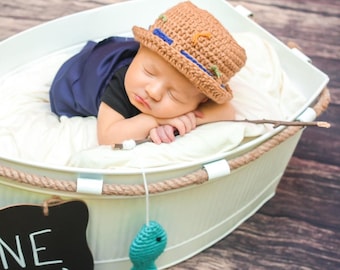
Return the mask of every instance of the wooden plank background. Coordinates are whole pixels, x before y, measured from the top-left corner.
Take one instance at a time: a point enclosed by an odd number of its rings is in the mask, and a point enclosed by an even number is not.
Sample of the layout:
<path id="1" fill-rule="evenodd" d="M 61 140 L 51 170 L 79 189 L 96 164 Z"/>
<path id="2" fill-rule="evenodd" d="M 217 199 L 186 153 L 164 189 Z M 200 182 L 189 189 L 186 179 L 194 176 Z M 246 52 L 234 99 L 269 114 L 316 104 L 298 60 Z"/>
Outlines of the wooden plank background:
<path id="1" fill-rule="evenodd" d="M 328 109 L 319 119 L 332 123 L 332 129 L 307 128 L 304 132 L 277 190 L 276 196 L 267 203 L 254 215 L 231 234 L 210 248 L 194 257 L 171 268 L 172 270 L 191 269 L 201 270 L 232 269 L 310 269 L 331 270 L 340 268 L 340 118 L 340 1 L 328 0 L 253 0 L 251 1 L 228 1 L 234 5 L 242 5 L 254 13 L 254 20 L 285 43 L 292 41 L 298 44 L 304 53 L 312 59 L 314 65 L 322 70 L 330 76 L 329 88 L 332 96 L 332 101 Z M 12 0 L 0 2 L 0 40 L 45 21 L 83 10 L 122 1 L 123 0 L 80 0 L 76 1 L 56 0 Z"/>

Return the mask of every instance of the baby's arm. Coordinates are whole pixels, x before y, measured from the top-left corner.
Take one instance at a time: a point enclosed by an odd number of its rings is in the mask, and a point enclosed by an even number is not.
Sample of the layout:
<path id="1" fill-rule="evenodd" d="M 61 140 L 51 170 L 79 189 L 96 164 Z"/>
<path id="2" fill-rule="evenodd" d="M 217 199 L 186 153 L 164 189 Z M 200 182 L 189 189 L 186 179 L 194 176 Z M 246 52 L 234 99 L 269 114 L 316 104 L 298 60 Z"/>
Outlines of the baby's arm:
<path id="1" fill-rule="evenodd" d="M 234 120 L 235 118 L 235 110 L 231 103 L 227 102 L 223 104 L 217 104 L 210 100 L 204 103 L 203 103 L 199 106 L 197 110 L 203 114 L 198 117 L 197 118 L 197 125 L 200 125 L 213 122 L 230 120 Z"/>
<path id="2" fill-rule="evenodd" d="M 124 140 L 133 139 L 135 140 L 144 139 L 148 136 L 151 129 L 158 126 L 158 124 L 155 118 L 151 116 L 142 113 L 130 118 L 125 119 L 123 116 L 106 104 L 107 103 L 102 102 L 99 109 L 97 120 L 97 135 L 99 144 L 104 145 L 102 144 L 109 145 L 117 143 L 122 143 Z"/>
<path id="3" fill-rule="evenodd" d="M 150 131 L 162 126 L 169 125 L 181 135 L 189 132 L 196 127 L 196 116 L 194 112 L 192 112 L 172 118 L 158 118 L 142 113 L 130 118 L 125 119 L 122 115 L 103 102 L 102 102 L 99 108 L 97 123 L 97 135 L 99 144 L 112 145 L 110 144 L 121 143 L 125 140 L 131 139 L 135 140 L 144 139 L 151 135 Z M 162 139 L 156 138 L 155 137 L 151 139 L 156 143 L 160 143 Z"/>

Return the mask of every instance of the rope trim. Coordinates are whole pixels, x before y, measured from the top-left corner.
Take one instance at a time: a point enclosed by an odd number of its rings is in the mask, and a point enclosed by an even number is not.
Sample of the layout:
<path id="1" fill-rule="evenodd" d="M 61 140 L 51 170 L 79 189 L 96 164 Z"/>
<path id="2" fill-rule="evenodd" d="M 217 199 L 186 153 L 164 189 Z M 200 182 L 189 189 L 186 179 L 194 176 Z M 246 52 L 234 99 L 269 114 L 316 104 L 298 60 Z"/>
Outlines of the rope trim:
<path id="1" fill-rule="evenodd" d="M 32 186 L 66 192 L 76 192 L 76 182 L 49 178 L 49 177 L 26 173 L 12 168 L 0 165 L 0 176 L 10 179 L 16 182 Z M 287 139 L 296 134 L 303 127 L 299 126 L 289 126 L 260 145 L 243 155 L 234 159 L 228 161 L 231 170 L 235 170 L 259 158 L 264 154 Z M 205 169 L 200 169 L 192 173 L 176 178 L 170 179 L 148 184 L 148 190 L 150 194 L 154 194 L 164 192 L 194 185 L 201 184 L 208 181 L 208 175 Z M 120 184 L 104 184 L 103 186 L 102 195 L 129 196 L 138 196 L 145 195 L 145 191 L 144 184 L 134 184 L 130 185 Z M 330 99 L 330 94 L 328 88 L 325 88 L 319 97 L 318 101 L 313 108 L 318 116 L 327 109 Z"/>

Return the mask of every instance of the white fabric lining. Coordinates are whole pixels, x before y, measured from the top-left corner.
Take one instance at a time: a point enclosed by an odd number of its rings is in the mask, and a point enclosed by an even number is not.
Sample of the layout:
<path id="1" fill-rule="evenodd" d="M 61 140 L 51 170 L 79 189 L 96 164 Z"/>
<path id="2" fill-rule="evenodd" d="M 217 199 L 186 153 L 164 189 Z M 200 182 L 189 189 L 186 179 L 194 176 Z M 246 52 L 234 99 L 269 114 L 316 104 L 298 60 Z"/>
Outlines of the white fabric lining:
<path id="1" fill-rule="evenodd" d="M 108 146 L 98 146 L 96 135 L 96 118 L 92 117 L 83 118 L 79 117 L 68 118 L 64 117 L 59 118 L 50 111 L 48 90 L 54 75 L 62 63 L 74 53 L 74 48 L 60 53 L 56 53 L 39 60 L 21 69 L 0 81 L 1 96 L 0 103 L 0 156 L 58 165 L 88 168 L 114 168 L 129 167 L 138 168 L 141 160 L 150 167 L 166 166 L 182 162 L 191 162 L 206 156 L 226 152 L 238 146 L 245 138 L 259 136 L 271 129 L 271 125 L 256 125 L 252 124 L 219 122 L 201 126 L 183 137 L 178 137 L 174 143 L 157 145 L 150 143 L 142 144 L 131 150 L 113 150 Z M 248 59 L 245 67 L 230 81 L 230 85 L 234 92 L 234 97 L 232 102 L 236 109 L 238 119 L 278 119 L 285 120 L 295 113 L 305 101 L 302 95 L 293 86 L 281 68 L 277 54 L 266 42 L 253 34 L 247 33 L 233 34 L 237 40 L 246 50 Z"/>

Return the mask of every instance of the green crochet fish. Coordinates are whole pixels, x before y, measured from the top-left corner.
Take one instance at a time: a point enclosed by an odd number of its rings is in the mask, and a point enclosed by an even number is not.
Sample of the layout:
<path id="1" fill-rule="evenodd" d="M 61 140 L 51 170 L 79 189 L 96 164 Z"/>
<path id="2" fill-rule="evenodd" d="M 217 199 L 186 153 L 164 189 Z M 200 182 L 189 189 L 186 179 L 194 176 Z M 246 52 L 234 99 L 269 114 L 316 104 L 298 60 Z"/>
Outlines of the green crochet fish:
<path id="1" fill-rule="evenodd" d="M 157 268 L 155 262 L 157 258 L 161 255 L 165 248 L 167 243 L 167 235 L 165 231 L 160 224 L 154 221 L 150 221 L 148 225 L 144 224 L 134 239 L 130 247 L 129 255 L 130 259 L 133 264 L 131 270 L 156 270 Z"/>

